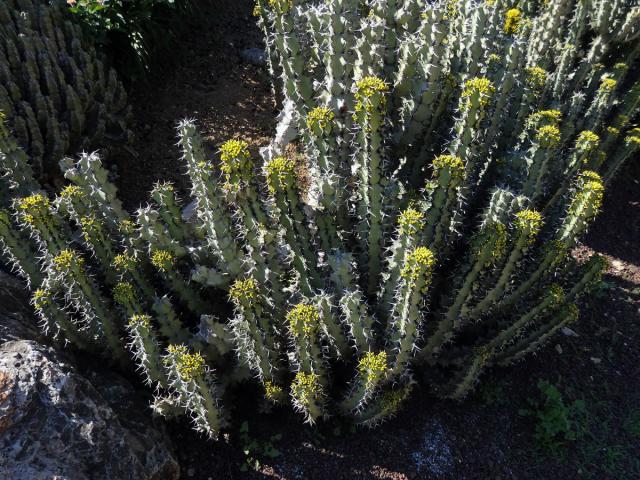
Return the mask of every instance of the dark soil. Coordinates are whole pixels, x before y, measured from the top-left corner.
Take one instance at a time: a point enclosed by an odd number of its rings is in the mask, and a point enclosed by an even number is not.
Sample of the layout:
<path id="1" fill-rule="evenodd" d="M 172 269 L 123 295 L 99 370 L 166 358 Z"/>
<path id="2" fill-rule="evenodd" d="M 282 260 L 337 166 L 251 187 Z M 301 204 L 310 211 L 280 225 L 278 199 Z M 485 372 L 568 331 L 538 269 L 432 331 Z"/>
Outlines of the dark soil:
<path id="1" fill-rule="evenodd" d="M 177 143 L 176 128 L 179 121 L 186 118 L 195 119 L 211 153 L 225 141 L 234 138 L 242 138 L 255 148 L 269 143 L 277 112 L 267 72 L 240 59 L 244 49 L 262 47 L 262 36 L 251 13 L 253 3 L 249 0 L 215 0 L 213 8 L 204 8 L 201 13 L 204 18 L 201 25 L 183 39 L 177 53 L 179 61 L 167 70 L 156 70 L 146 82 L 133 86 L 130 98 L 133 108 L 136 138 L 132 148 L 136 153 L 135 157 L 121 156 L 115 160 L 121 197 L 128 208 L 135 208 L 148 200 L 148 193 L 156 181 L 173 181 L 183 192 L 187 185 L 184 166 Z"/>
<path id="2" fill-rule="evenodd" d="M 256 478 L 295 479 L 581 479 L 640 479 L 640 162 L 634 162 L 618 178 L 606 197 L 603 213 L 575 255 L 583 256 L 595 251 L 606 255 L 612 263 L 598 291 L 583 302 L 580 321 L 572 326 L 576 336 L 560 335 L 545 349 L 513 368 L 490 371 L 478 391 L 463 403 L 443 402 L 420 390 L 396 418 L 376 430 L 356 431 L 336 420 L 312 429 L 302 425 L 302 418 L 287 410 L 257 415 L 257 407 L 237 408 L 230 433 L 216 443 L 207 441 L 191 431 L 186 421 L 170 425 L 186 479 L 207 480 Z M 241 136 L 255 147 L 268 144 L 277 112 L 266 72 L 241 60 L 242 50 L 261 45 L 261 36 L 251 16 L 251 0 L 220 3 L 206 27 L 193 32 L 181 47 L 183 59 L 174 70 L 161 73 L 148 85 L 138 86 L 132 95 L 138 135 L 136 160 L 118 159 L 120 193 L 130 208 L 146 200 L 147 192 L 157 179 L 171 179 L 184 189 L 183 167 L 175 143 L 175 123 L 183 117 L 195 117 L 212 151 L 226 139 Z M 534 437 L 537 420 L 520 412 L 543 398 L 536 384 L 543 379 L 558 387 L 566 405 L 583 400 L 585 408 L 573 418 L 572 429 L 578 438 L 549 449 Z M 239 434 L 239 427 L 244 421 L 249 433 Z"/>

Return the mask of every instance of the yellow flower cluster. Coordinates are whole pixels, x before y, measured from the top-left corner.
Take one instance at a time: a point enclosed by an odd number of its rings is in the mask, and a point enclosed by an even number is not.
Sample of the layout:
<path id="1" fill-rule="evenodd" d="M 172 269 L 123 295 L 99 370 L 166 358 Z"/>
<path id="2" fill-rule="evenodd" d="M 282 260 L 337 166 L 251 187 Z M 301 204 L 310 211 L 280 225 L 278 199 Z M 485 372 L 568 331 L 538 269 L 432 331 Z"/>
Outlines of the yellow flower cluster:
<path id="1" fill-rule="evenodd" d="M 537 91 L 542 91 L 545 87 L 548 75 L 547 71 L 540 67 L 535 66 L 533 67 L 528 67 L 525 69 L 527 76 L 526 81 L 529 86 L 533 89 Z"/>
<path id="2" fill-rule="evenodd" d="M 186 345 L 170 345 L 168 348 L 169 355 L 174 359 L 179 376 L 184 381 L 191 381 L 203 375 L 205 371 L 205 361 L 200 353 L 190 354 Z"/>
<path id="3" fill-rule="evenodd" d="M 463 109 L 468 109 L 472 106 L 473 98 L 477 100 L 480 107 L 486 107 L 495 91 L 495 87 L 489 79 L 482 77 L 475 77 L 465 82 L 461 97 L 463 101 L 462 106 Z"/>
<path id="4" fill-rule="evenodd" d="M 41 289 L 37 289 L 34 293 L 32 301 L 35 309 L 40 311 L 50 304 L 51 300 L 51 295 L 49 291 Z"/>
<path id="5" fill-rule="evenodd" d="M 378 77 L 372 76 L 367 76 L 360 80 L 356 84 L 356 91 L 355 95 L 356 101 L 355 111 L 359 112 L 363 110 L 370 112 L 377 106 L 384 106 L 386 102 L 385 94 L 389 91 L 389 85 Z M 375 103 L 371 100 L 377 96 L 378 97 Z"/>
<path id="6" fill-rule="evenodd" d="M 312 305 L 302 303 L 297 305 L 287 313 L 287 321 L 292 334 L 296 336 L 303 335 L 310 337 L 314 337 L 318 330 L 320 319 L 320 315 L 317 308 Z"/>
<path id="7" fill-rule="evenodd" d="M 400 229 L 400 233 L 404 235 L 413 235 L 422 229 L 424 225 L 424 218 L 421 212 L 412 208 L 408 208 L 402 212 L 400 216 L 398 221 Z"/>
<path id="8" fill-rule="evenodd" d="M 536 140 L 542 148 L 552 148 L 558 145 L 560 141 L 561 135 L 560 131 L 557 126 L 551 125 L 546 125 L 539 128 L 536 133 Z"/>
<path id="9" fill-rule="evenodd" d="M 435 256 L 427 247 L 418 247 L 408 254 L 403 268 L 401 271 L 401 277 L 411 282 L 416 282 L 422 276 L 425 284 L 427 284 L 431 273 L 431 270 L 435 264 Z"/>
<path id="10" fill-rule="evenodd" d="M 600 143 L 600 137 L 595 133 L 591 131 L 585 130 L 580 133 L 576 141 L 576 148 L 585 152 L 590 152 L 595 150 L 599 147 Z"/>
<path id="11" fill-rule="evenodd" d="M 266 178 L 269 192 L 272 194 L 277 190 L 290 183 L 295 177 L 295 162 L 292 160 L 285 157 L 276 157 L 268 162 L 265 166 Z"/>
<path id="12" fill-rule="evenodd" d="M 527 124 L 529 128 L 536 128 L 543 125 L 552 125 L 557 126 L 560 122 L 562 118 L 562 113 L 557 110 L 545 110 L 537 112 L 530 115 L 527 120 Z"/>
<path id="13" fill-rule="evenodd" d="M 384 377 L 388 367 L 387 362 L 387 355 L 385 351 L 382 351 L 377 354 L 369 351 L 360 360 L 358 366 L 358 370 L 365 383 L 365 388 L 370 389 L 376 386 L 380 380 Z"/>
<path id="14" fill-rule="evenodd" d="M 512 8 L 507 11 L 504 26 L 504 33 L 508 35 L 515 35 L 518 31 L 520 26 L 520 22 L 522 17 L 522 12 L 516 8 Z"/>
<path id="15" fill-rule="evenodd" d="M 151 260 L 152 265 L 162 272 L 167 272 L 173 269 L 176 260 L 174 255 L 170 252 L 166 250 L 156 250 L 152 253 Z"/>
<path id="16" fill-rule="evenodd" d="M 556 283 L 552 283 L 548 288 L 547 294 L 551 300 L 553 306 L 557 306 L 564 302 L 565 297 L 565 293 L 562 287 Z"/>
<path id="17" fill-rule="evenodd" d="M 136 230 L 136 226 L 134 222 L 130 220 L 126 219 L 120 222 L 118 227 L 121 234 L 129 236 L 134 234 Z"/>
<path id="18" fill-rule="evenodd" d="M 457 156 L 449 155 L 440 155 L 433 160 L 434 176 L 436 176 L 438 172 L 448 167 L 451 177 L 459 180 L 463 180 L 465 176 L 465 167 L 463 162 L 461 158 Z"/>
<path id="19" fill-rule="evenodd" d="M 220 169 L 224 175 L 227 183 L 226 188 L 230 187 L 235 183 L 239 180 L 233 177 L 238 174 L 240 180 L 247 180 L 251 178 L 253 165 L 247 142 L 240 140 L 229 140 L 222 145 L 221 150 L 221 164 Z"/>
<path id="20" fill-rule="evenodd" d="M 264 385 L 265 389 L 265 395 L 268 400 L 274 402 L 279 402 L 283 400 L 284 396 L 283 388 L 271 381 L 265 381 Z"/>
<path id="21" fill-rule="evenodd" d="M 516 228 L 522 231 L 527 232 L 531 236 L 537 234 L 544 224 L 541 213 L 534 210 L 526 209 L 516 213 Z"/>
<path id="22" fill-rule="evenodd" d="M 101 236 L 102 228 L 102 223 L 93 216 L 85 216 L 80 219 L 80 223 L 82 227 L 83 236 L 86 242 L 91 242 L 92 239 L 96 239 Z"/>
<path id="23" fill-rule="evenodd" d="M 53 263 L 54 269 L 58 272 L 67 272 L 76 268 L 81 268 L 84 264 L 84 259 L 72 250 L 67 249 L 63 251 L 53 259 Z"/>
<path id="24" fill-rule="evenodd" d="M 60 197 L 66 199 L 72 199 L 81 198 L 85 196 L 85 195 L 81 188 L 75 185 L 68 185 L 62 189 L 60 193 Z"/>
<path id="25" fill-rule="evenodd" d="M 330 128 L 335 117 L 334 112 L 330 108 L 326 107 L 316 107 L 308 113 L 306 121 L 307 127 L 313 132 L 319 131 L 323 132 Z"/>
<path id="26" fill-rule="evenodd" d="M 593 212 L 597 212 L 601 208 L 604 192 L 604 186 L 600 175 L 593 171 L 585 170 L 579 175 L 578 192 L 570 208 L 570 212 L 576 214 L 575 207 L 580 204 L 585 200 L 589 202 Z"/>
<path id="27" fill-rule="evenodd" d="M 599 91 L 603 93 L 611 93 L 616 88 L 617 82 L 615 79 L 610 78 L 607 78 L 603 79 L 599 87 Z"/>
<path id="28" fill-rule="evenodd" d="M 313 373 L 307 374 L 303 372 L 298 372 L 296 375 L 291 387 L 292 394 L 298 401 L 302 405 L 306 406 L 310 405 L 321 392 L 322 388 L 319 382 L 319 376 Z"/>
<path id="29" fill-rule="evenodd" d="M 291 0 L 268 0 L 269 6 L 275 13 L 280 14 L 284 14 L 289 12 L 293 5 Z"/>
<path id="30" fill-rule="evenodd" d="M 234 300 L 238 302 L 243 301 L 241 300 L 249 301 L 253 300 L 257 294 L 257 285 L 254 279 L 251 277 L 244 280 L 236 280 L 231 286 L 229 290 L 229 296 Z"/>
<path id="31" fill-rule="evenodd" d="M 150 328 L 151 324 L 151 317 L 148 315 L 142 314 L 140 315 L 136 314 L 131 317 L 129 321 L 129 326 L 134 327 L 140 326 L 144 328 Z"/>
<path id="32" fill-rule="evenodd" d="M 41 219 L 50 214 L 50 204 L 49 199 L 44 195 L 39 193 L 20 199 L 18 202 L 18 206 L 22 219 L 28 224 L 34 226 L 38 218 Z"/>
<path id="33" fill-rule="evenodd" d="M 626 145 L 636 150 L 640 148 L 640 128 L 632 128 L 628 133 L 625 139 Z"/>
<path id="34" fill-rule="evenodd" d="M 121 273 L 133 271 L 136 267 L 137 263 L 137 259 L 131 255 L 127 253 L 123 253 L 117 255 L 114 259 L 113 265 L 117 272 Z"/>
<path id="35" fill-rule="evenodd" d="M 133 302 L 135 299 L 135 290 L 132 284 L 128 282 L 120 282 L 115 285 L 113 292 L 113 298 L 116 303 L 123 305 Z"/>

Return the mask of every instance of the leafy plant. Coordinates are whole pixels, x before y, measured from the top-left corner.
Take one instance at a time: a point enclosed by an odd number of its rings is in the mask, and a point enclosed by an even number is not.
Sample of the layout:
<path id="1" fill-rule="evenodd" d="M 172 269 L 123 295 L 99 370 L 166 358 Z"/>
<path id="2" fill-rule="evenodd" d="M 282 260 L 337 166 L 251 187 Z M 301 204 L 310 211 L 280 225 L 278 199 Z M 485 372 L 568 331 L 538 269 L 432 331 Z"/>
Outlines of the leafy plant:
<path id="1" fill-rule="evenodd" d="M 189 0 L 72 0 L 67 2 L 71 13 L 75 15 L 79 21 L 97 42 L 110 47 L 111 51 L 115 52 L 114 61 L 122 72 L 131 76 L 139 75 L 148 70 L 154 53 L 160 50 L 167 54 L 172 41 L 172 37 L 179 24 L 176 20 L 188 14 L 195 3 Z"/>
<path id="2" fill-rule="evenodd" d="M 124 210 L 97 153 L 63 160 L 62 168 L 71 184 L 53 199 L 39 192 L 30 177 L 26 156 L 15 146 L 7 129 L 0 131 L 0 159 L 12 204 L 0 217 L 5 257 L 35 290 L 33 302 L 45 331 L 131 368 L 131 357 L 147 383 L 157 391 L 154 409 L 168 416 L 186 411 L 197 429 L 214 438 L 227 425 L 232 393 L 253 380 L 269 402 L 292 405 L 311 425 L 334 414 L 350 418 L 357 424 L 371 427 L 396 414 L 419 380 L 443 398 L 463 399 L 488 367 L 514 363 L 542 346 L 562 327 L 578 319 L 577 300 L 599 278 L 605 262 L 597 256 L 580 265 L 569 254 L 600 210 L 605 183 L 640 146 L 640 130 L 631 127 L 640 103 L 636 71 L 620 64 L 634 59 L 637 9 L 622 1 L 602 15 L 607 2 L 578 2 L 571 14 L 566 1 L 522 5 L 520 17 L 502 2 L 433 4 L 372 1 L 296 2 L 273 0 L 257 9 L 270 42 L 272 65 L 281 72 L 288 103 L 275 141 L 258 160 L 241 138 L 224 142 L 215 158 L 206 154 L 194 122 L 186 120 L 178 126 L 178 140 L 190 180 L 192 202 L 185 210 L 172 185 L 159 182 L 151 193 L 152 203 L 132 214 Z M 299 163 L 282 153 L 287 122 L 298 131 Z M 548 52 L 567 38 L 576 50 L 561 61 Z"/>
<path id="3" fill-rule="evenodd" d="M 543 399 L 529 399 L 530 408 L 520 410 L 520 415 L 531 417 L 535 420 L 534 438 L 548 451 L 557 454 L 567 443 L 581 439 L 585 434 L 587 426 L 584 422 L 586 407 L 584 400 L 576 400 L 570 404 L 566 405 L 562 394 L 557 387 L 545 380 L 540 379 L 537 385 Z"/>
<path id="4" fill-rule="evenodd" d="M 274 446 L 274 442 L 279 442 L 282 438 L 282 434 L 275 434 L 265 441 L 261 441 L 252 437 L 249 432 L 249 424 L 245 420 L 241 425 L 239 431 L 239 437 L 245 457 L 245 460 L 240 469 L 244 472 L 251 470 L 259 470 L 261 466 L 260 458 L 265 458 L 274 459 L 281 455 L 280 451 Z"/>

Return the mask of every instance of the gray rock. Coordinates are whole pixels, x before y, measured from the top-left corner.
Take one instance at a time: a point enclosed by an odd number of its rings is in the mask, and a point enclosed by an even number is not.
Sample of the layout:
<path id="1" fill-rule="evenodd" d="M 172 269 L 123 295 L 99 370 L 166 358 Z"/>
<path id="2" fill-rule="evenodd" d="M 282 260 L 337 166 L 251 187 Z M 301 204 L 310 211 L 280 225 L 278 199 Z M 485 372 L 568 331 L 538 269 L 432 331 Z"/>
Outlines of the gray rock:
<path id="1" fill-rule="evenodd" d="M 39 336 L 24 296 L 20 297 L 22 288 L 11 277 L 0 273 L 0 410 L 0 480 L 126 480 L 130 479 L 177 480 L 180 475 L 179 467 L 163 424 L 151 419 L 148 401 L 136 395 L 132 386 L 117 374 L 106 371 L 81 375 L 67 356 L 32 340 Z"/>
<path id="2" fill-rule="evenodd" d="M 258 48 L 249 48 L 242 51 L 240 55 L 242 60 L 256 66 L 263 67 L 267 65 L 266 53 L 264 49 Z"/>

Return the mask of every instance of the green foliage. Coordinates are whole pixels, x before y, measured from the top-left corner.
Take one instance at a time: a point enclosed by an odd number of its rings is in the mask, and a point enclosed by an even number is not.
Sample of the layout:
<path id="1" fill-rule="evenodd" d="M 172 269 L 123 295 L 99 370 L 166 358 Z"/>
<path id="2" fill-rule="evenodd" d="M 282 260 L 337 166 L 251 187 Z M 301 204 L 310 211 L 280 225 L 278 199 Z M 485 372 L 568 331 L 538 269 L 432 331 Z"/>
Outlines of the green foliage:
<path id="1" fill-rule="evenodd" d="M 541 446 L 551 453 L 558 454 L 558 450 L 564 448 L 567 443 L 582 439 L 588 426 L 584 422 L 586 407 L 584 400 L 576 400 L 569 405 L 565 404 L 563 396 L 557 387 L 545 380 L 540 379 L 537 385 L 542 399 L 529 399 L 530 408 L 521 410 L 520 415 L 531 417 L 535 420 L 534 436 Z"/>
<path id="2" fill-rule="evenodd" d="M 168 45 L 172 45 L 173 35 L 177 28 L 178 20 L 184 20 L 184 16 L 193 8 L 193 0 L 70 0 L 68 9 L 83 26 L 88 33 L 97 42 L 108 47 L 114 54 L 114 62 L 122 73 L 128 76 L 134 76 L 146 73 L 150 66 L 153 56 L 161 50 L 168 55 Z"/>
<path id="3" fill-rule="evenodd" d="M 245 458 L 243 463 L 240 468 L 241 472 L 246 472 L 250 470 L 258 471 L 261 467 L 260 459 L 263 458 L 273 459 L 279 457 L 282 453 L 273 445 L 282 439 L 282 434 L 275 434 L 270 436 L 268 440 L 262 440 L 252 437 L 249 431 L 249 424 L 245 420 L 241 425 L 239 431 L 239 438 Z"/>
<path id="4" fill-rule="evenodd" d="M 229 140 L 214 156 L 207 155 L 194 123 L 186 119 L 178 125 L 178 140 L 191 184 L 191 204 L 183 213 L 181 200 L 169 183 L 159 183 L 151 193 L 151 204 L 133 213 L 124 210 L 97 153 L 60 163 L 71 186 L 50 200 L 36 190 L 25 156 L 5 137 L 1 167 L 8 174 L 4 197 L 14 198 L 0 222 L 5 257 L 38 293 L 33 300 L 46 331 L 127 366 L 130 358 L 156 392 L 155 410 L 167 416 L 183 412 L 192 418 L 195 428 L 214 438 L 227 425 L 234 393 L 250 380 L 261 387 L 265 402 L 292 405 L 310 425 L 337 414 L 371 427 L 396 414 L 419 381 L 444 398 L 464 399 L 490 366 L 512 364 L 540 348 L 564 326 L 578 320 L 577 300 L 598 280 L 606 262 L 597 255 L 580 265 L 569 254 L 599 212 L 605 184 L 640 142 L 611 142 L 607 128 L 623 111 L 629 120 L 619 124 L 627 138 L 637 138 L 629 123 L 640 107 L 632 70 L 594 66 L 603 59 L 633 60 L 636 31 L 632 6 L 622 1 L 611 15 L 585 21 L 596 12 L 594 3 L 550 1 L 506 22 L 503 2 L 425 5 L 421 2 L 366 2 L 345 0 L 332 2 L 269 2 L 257 10 L 268 40 L 274 72 L 281 71 L 289 119 L 298 130 L 300 159 L 288 158 L 277 141 L 258 160 L 242 139 Z M 571 412 L 554 397 L 540 407 L 549 417 L 540 435 L 564 440 L 571 435 Z M 569 38 L 581 52 L 563 60 L 548 53 Z"/>
<path id="5" fill-rule="evenodd" d="M 64 6 L 57 2 L 51 4 L 38 0 L 7 0 L 0 3 L 0 109 L 4 114 L 17 142 L 28 154 L 31 167 L 39 178 L 59 175 L 58 162 L 63 155 L 85 150 L 118 146 L 127 142 L 132 134 L 127 127 L 130 112 L 127 102 L 127 95 L 114 70 L 107 68 L 95 50 L 92 43 L 69 18 Z M 1 149 L 7 154 L 17 155 L 15 146 L 6 145 Z"/>

